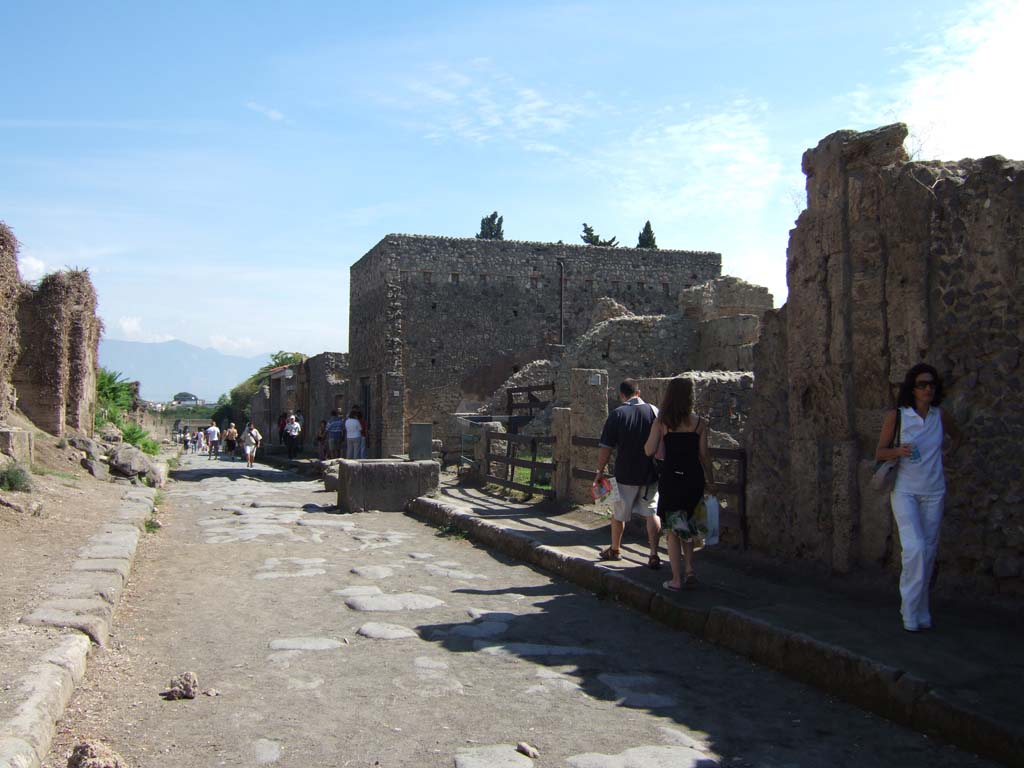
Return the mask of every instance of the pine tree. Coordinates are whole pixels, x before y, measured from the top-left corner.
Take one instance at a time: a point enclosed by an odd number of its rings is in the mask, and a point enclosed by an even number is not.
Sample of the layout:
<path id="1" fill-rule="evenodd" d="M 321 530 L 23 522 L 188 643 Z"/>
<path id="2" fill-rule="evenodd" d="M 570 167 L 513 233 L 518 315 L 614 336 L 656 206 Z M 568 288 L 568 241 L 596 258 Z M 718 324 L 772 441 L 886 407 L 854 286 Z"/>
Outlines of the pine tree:
<path id="1" fill-rule="evenodd" d="M 643 229 L 639 234 L 638 243 L 636 247 L 639 249 L 643 248 L 650 249 L 658 249 L 654 233 L 649 220 L 648 219 Z"/>
<path id="2" fill-rule="evenodd" d="M 617 236 L 607 240 L 601 239 L 590 225 L 585 222 L 583 224 L 583 233 L 580 238 L 585 244 L 610 247 L 615 247 L 618 245 Z"/>
<path id="3" fill-rule="evenodd" d="M 480 231 L 475 237 L 479 239 L 504 240 L 503 225 L 503 217 L 499 216 L 496 210 L 491 215 L 483 217 L 480 224 Z"/>

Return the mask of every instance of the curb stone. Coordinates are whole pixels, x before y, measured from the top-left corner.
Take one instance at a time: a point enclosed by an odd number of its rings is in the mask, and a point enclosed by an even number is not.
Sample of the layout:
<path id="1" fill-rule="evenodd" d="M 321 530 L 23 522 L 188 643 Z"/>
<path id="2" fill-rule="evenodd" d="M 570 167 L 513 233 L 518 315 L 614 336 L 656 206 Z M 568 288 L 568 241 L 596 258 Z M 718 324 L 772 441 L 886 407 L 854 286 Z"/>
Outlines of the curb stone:
<path id="1" fill-rule="evenodd" d="M 62 635 L 61 640 L 30 667 L 19 683 L 24 696 L 13 718 L 0 723 L 0 768 L 37 768 L 50 749 L 56 725 L 85 673 L 92 642 L 103 647 L 107 642 L 114 613 L 130 571 L 138 543 L 154 504 L 155 490 L 132 488 L 123 497 L 113 520 L 105 525 L 82 546 L 66 580 L 46 588 L 52 596 L 20 621 L 27 625 L 78 631 Z"/>
<path id="2" fill-rule="evenodd" d="M 473 540 L 562 577 L 582 587 L 609 596 L 673 628 L 680 629 L 854 705 L 952 745 L 1010 765 L 1024 767 L 1024 735 L 931 689 L 930 683 L 884 663 L 750 615 L 741 610 L 724 607 L 701 609 L 681 604 L 618 571 L 608 569 L 595 562 L 567 554 L 456 506 L 421 496 L 407 504 L 407 514 L 436 526 L 458 528 Z"/>

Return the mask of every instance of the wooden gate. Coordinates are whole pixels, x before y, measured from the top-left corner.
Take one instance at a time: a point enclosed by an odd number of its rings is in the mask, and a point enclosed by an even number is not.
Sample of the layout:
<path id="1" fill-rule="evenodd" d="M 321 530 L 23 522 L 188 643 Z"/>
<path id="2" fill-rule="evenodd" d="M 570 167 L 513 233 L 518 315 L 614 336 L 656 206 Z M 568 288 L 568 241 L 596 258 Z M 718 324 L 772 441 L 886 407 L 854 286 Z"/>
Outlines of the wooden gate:
<path id="1" fill-rule="evenodd" d="M 555 436 L 535 436 L 485 431 L 484 436 L 484 482 L 495 484 L 509 489 L 550 498 L 554 498 L 553 479 L 555 466 L 552 455 Z M 495 453 L 496 443 L 504 443 L 504 452 Z M 530 458 L 521 458 L 525 454 Z"/>
<path id="2" fill-rule="evenodd" d="M 519 426 L 529 421 L 537 411 L 543 410 L 554 400 L 555 384 L 551 384 L 513 387 L 506 390 L 507 396 L 507 411 L 509 419 L 509 432 L 513 434 L 518 433 Z M 517 401 L 516 395 L 525 395 L 525 401 Z M 537 393 L 546 393 L 551 393 L 543 400 Z"/>

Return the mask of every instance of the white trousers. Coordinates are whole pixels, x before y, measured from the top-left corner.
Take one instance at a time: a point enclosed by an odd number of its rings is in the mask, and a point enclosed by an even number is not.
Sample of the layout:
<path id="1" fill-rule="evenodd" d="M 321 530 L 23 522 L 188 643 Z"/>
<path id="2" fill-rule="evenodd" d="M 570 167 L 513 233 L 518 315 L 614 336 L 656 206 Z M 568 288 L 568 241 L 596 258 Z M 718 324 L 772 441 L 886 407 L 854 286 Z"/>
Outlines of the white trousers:
<path id="1" fill-rule="evenodd" d="M 940 529 L 944 505 L 944 494 L 910 494 L 893 491 L 890 498 L 893 512 L 898 527 L 902 553 L 902 569 L 900 581 L 900 590 L 902 601 L 901 610 L 904 626 L 912 630 L 930 627 L 932 623 L 929 606 L 929 586 L 938 546 Z"/>

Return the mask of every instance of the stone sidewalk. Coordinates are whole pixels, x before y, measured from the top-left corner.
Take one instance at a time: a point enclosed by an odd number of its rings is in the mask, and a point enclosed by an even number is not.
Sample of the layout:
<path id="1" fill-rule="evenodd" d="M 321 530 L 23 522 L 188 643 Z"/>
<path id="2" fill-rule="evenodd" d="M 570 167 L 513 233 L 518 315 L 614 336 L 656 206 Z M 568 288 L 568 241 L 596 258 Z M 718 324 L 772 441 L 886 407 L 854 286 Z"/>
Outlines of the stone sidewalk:
<path id="1" fill-rule="evenodd" d="M 422 497 L 409 504 L 409 513 L 434 524 L 463 530 L 471 539 L 552 572 L 578 584 L 812 686 L 926 734 L 1011 765 L 1024 766 L 1024 710 L 1020 691 L 1024 688 L 1024 644 L 1011 620 L 983 611 L 936 601 L 934 631 L 917 634 L 904 633 L 899 619 L 897 590 L 883 599 L 834 580 L 808 580 L 727 551 L 699 551 L 697 557 L 698 587 L 679 593 L 667 593 L 660 585 L 669 575 L 667 561 L 658 573 L 646 568 L 646 542 L 625 541 L 621 563 L 598 563 L 597 553 L 608 541 L 607 522 L 587 510 L 563 512 L 548 506 L 520 504 L 486 494 L 479 489 L 448 484 L 433 498 Z"/>
<path id="2" fill-rule="evenodd" d="M 34 768 L 48 752 L 55 726 L 85 672 L 92 644 L 106 644 L 114 614 L 131 569 L 137 545 L 154 506 L 155 490 L 143 486 L 127 489 L 118 507 L 88 540 L 81 542 L 78 557 L 64 581 L 42 585 L 49 596 L 22 618 L 20 624 L 0 630 L 0 669 L 5 680 L 17 681 L 0 690 L 0 768 Z"/>

